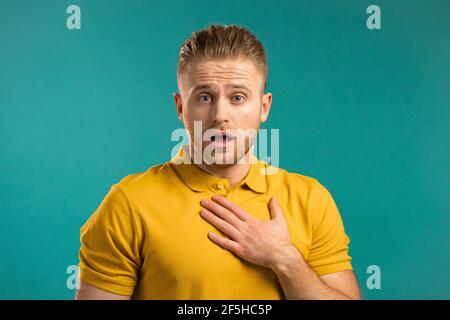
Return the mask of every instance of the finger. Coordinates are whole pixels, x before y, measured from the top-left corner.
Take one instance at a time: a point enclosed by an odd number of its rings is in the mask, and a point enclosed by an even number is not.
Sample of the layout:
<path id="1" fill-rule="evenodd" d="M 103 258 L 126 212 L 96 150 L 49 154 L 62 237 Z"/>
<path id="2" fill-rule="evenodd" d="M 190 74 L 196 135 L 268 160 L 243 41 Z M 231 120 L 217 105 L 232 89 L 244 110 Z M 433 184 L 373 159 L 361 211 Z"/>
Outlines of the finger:
<path id="1" fill-rule="evenodd" d="M 222 237 L 219 236 L 212 232 L 208 232 L 208 238 L 215 243 L 221 247 L 230 251 L 236 254 L 237 254 L 239 246 L 240 245 L 236 242 L 232 240 Z"/>
<path id="2" fill-rule="evenodd" d="M 283 214 L 278 202 L 275 196 L 273 196 L 270 200 L 269 204 L 269 208 L 271 213 L 272 219 L 281 219 L 283 218 Z"/>
<path id="3" fill-rule="evenodd" d="M 215 214 L 235 227 L 235 228 L 240 229 L 242 226 L 242 221 L 234 214 L 226 208 L 215 202 L 208 199 L 204 199 L 200 202 L 202 206 Z"/>
<path id="4" fill-rule="evenodd" d="M 232 202 L 224 197 L 218 195 L 214 195 L 212 198 L 213 201 L 219 204 L 230 211 L 241 220 L 243 221 L 247 221 L 248 219 L 252 217 L 247 213 L 240 207 L 236 204 Z"/>
<path id="5" fill-rule="evenodd" d="M 229 237 L 238 241 L 240 233 L 239 230 L 226 221 L 220 218 L 210 211 L 208 209 L 202 208 L 201 213 L 202 217 L 219 230 L 223 233 Z"/>

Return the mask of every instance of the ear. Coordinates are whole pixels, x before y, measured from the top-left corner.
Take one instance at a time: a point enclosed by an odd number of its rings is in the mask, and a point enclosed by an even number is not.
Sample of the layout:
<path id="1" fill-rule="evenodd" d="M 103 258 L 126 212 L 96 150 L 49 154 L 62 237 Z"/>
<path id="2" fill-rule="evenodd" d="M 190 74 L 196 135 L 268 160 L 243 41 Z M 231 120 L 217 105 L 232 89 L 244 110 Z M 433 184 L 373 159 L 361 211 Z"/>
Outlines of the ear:
<path id="1" fill-rule="evenodd" d="M 180 120 L 181 122 L 183 118 L 182 115 L 182 110 L 183 110 L 182 106 L 181 95 L 178 93 L 173 93 L 174 100 L 178 117 Z"/>
<path id="2" fill-rule="evenodd" d="M 270 110 L 272 102 L 272 93 L 269 92 L 269 93 L 264 94 L 262 100 L 262 107 L 261 118 L 261 122 L 265 122 L 267 120 Z"/>

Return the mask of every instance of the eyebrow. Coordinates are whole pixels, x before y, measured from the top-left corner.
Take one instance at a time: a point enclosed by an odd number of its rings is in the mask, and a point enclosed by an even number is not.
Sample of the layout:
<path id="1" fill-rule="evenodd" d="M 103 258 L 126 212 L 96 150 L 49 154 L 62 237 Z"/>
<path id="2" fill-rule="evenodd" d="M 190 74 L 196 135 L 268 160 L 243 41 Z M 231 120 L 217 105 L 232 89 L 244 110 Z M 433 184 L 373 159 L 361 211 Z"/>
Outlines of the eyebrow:
<path id="1" fill-rule="evenodd" d="M 250 91 L 250 90 L 246 85 L 242 84 L 233 84 L 225 86 L 228 87 L 235 89 L 244 89 Z M 212 86 L 208 84 L 203 84 L 205 85 L 198 85 L 193 88 L 192 92 L 202 89 L 211 89 L 212 87 Z"/>
<path id="2" fill-rule="evenodd" d="M 234 89 L 245 89 L 250 91 L 249 89 L 246 85 L 242 84 L 233 84 L 229 86 Z"/>
<path id="3" fill-rule="evenodd" d="M 198 85 L 194 87 L 192 91 L 192 92 L 202 89 L 209 89 L 213 86 L 209 85 Z"/>

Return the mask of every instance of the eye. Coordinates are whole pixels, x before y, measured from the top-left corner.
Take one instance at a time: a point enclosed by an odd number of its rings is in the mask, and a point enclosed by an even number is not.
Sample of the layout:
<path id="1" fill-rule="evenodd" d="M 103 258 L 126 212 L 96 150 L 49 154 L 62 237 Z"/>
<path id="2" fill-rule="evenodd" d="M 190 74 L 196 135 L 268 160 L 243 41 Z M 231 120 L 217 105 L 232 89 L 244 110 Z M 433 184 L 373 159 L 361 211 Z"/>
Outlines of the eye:
<path id="1" fill-rule="evenodd" d="M 232 98 L 233 103 L 237 103 L 238 104 L 242 103 L 245 99 L 245 97 L 241 95 L 234 95 Z"/>
<path id="2" fill-rule="evenodd" d="M 203 94 L 199 96 L 199 101 L 202 103 L 207 103 L 211 101 L 211 97 L 210 96 L 206 94 Z"/>

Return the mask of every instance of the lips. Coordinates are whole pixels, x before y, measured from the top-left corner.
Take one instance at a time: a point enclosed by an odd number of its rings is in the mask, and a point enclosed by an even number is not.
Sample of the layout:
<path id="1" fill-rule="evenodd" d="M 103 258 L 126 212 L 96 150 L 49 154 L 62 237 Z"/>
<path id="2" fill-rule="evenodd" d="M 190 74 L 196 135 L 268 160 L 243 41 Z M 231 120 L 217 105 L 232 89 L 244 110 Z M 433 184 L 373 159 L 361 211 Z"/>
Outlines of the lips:
<path id="1" fill-rule="evenodd" d="M 211 137 L 211 141 L 216 142 L 227 142 L 232 140 L 233 138 L 230 134 L 224 133 L 219 133 L 221 134 L 216 134 L 212 136 Z"/>
<path id="2" fill-rule="evenodd" d="M 212 144 L 213 144 L 217 147 L 222 147 L 222 148 L 226 146 L 234 140 L 234 136 L 231 133 L 223 131 L 216 131 L 218 132 L 213 132 L 210 136 L 210 140 Z"/>

